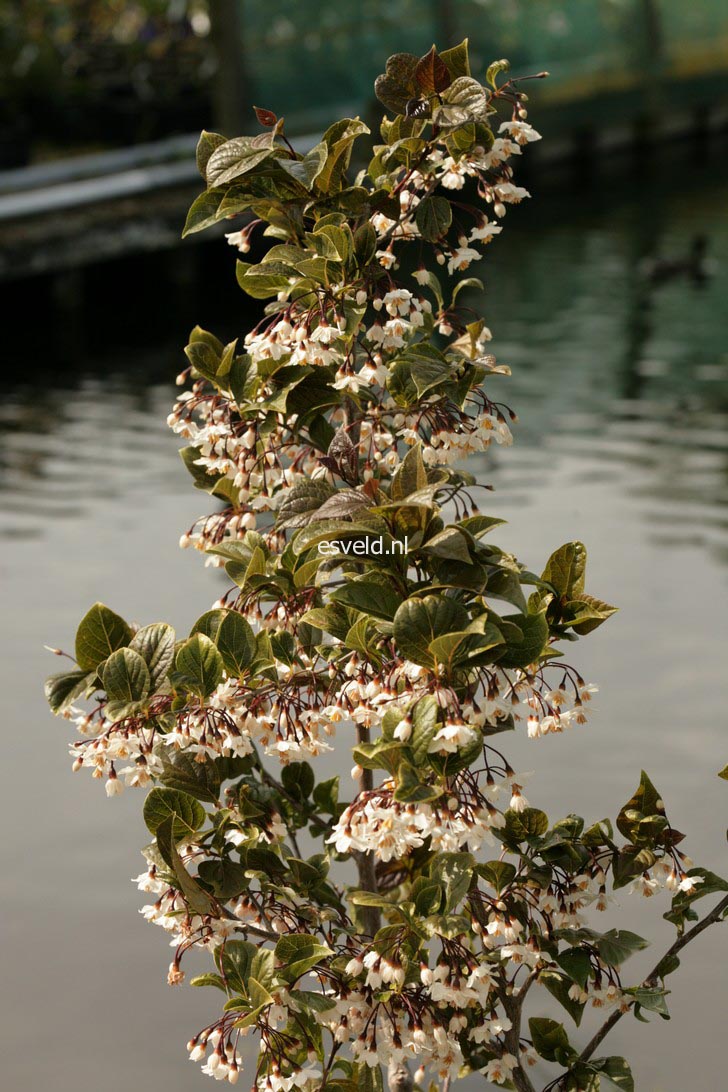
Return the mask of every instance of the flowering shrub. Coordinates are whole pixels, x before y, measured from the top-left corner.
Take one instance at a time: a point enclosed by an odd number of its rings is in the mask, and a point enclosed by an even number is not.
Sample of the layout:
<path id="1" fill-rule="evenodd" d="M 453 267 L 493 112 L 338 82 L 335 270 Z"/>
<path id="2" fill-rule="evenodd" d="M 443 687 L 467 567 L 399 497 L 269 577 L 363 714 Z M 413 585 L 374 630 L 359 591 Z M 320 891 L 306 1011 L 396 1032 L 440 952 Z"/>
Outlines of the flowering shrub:
<path id="1" fill-rule="evenodd" d="M 236 1084 L 241 1068 L 241 1039 L 255 1034 L 261 1044 L 252 1086 L 265 1092 L 372 1092 L 383 1087 L 382 1066 L 392 1090 L 446 1088 L 471 1071 L 505 1088 L 534 1089 L 531 1067 L 540 1058 L 556 1067 L 548 1089 L 633 1088 L 629 1065 L 620 1057 L 595 1055 L 604 1035 L 625 1012 L 667 1014 L 665 978 L 677 965 L 676 951 L 726 910 L 727 898 L 688 932 L 695 900 L 728 884 L 687 861 L 659 794 L 645 774 L 613 824 L 570 815 L 554 823 L 528 802 L 500 741 L 514 728 L 540 738 L 584 723 L 592 691 L 559 647 L 594 631 L 615 609 L 585 590 L 586 551 L 579 542 L 563 545 L 537 576 L 490 541 L 500 520 L 477 509 L 478 485 L 460 465 L 466 455 L 511 442 L 511 410 L 494 398 L 507 370 L 488 353 L 489 331 L 460 295 L 479 281 L 458 277 L 498 232 L 507 207 L 529 195 L 514 183 L 510 161 L 539 136 L 526 120 L 525 95 L 498 61 L 481 84 L 471 75 L 466 42 L 445 52 L 391 57 L 375 89 L 388 111 L 370 165 L 349 181 L 351 149 L 367 129 L 359 119 L 338 121 L 305 156 L 290 147 L 282 119 L 258 109 L 262 135 L 232 139 L 203 132 L 197 158 L 208 187 L 190 208 L 187 233 L 246 212 L 244 226 L 227 240 L 246 254 L 257 231 L 272 243 L 259 263 L 237 262 L 238 283 L 252 298 L 268 300 L 264 317 L 239 346 L 196 327 L 189 341 L 183 392 L 168 422 L 188 443 L 181 454 L 198 487 L 221 502 L 182 537 L 228 574 L 232 586 L 181 641 L 167 623 L 133 627 L 101 603 L 91 608 L 76 632 L 75 669 L 48 680 L 51 709 L 74 722 L 83 736 L 72 748 L 75 769 L 88 768 L 113 797 L 124 785 L 150 787 L 143 814 L 152 838 L 138 886 L 152 897 L 142 913 L 173 938 L 169 984 L 182 982 L 184 955 L 193 948 L 209 951 L 212 968 L 191 983 L 221 991 L 221 1011 L 188 1045 L 206 1074 Z M 628 885 L 646 895 L 666 887 L 679 938 L 645 981 L 628 986 L 621 965 L 647 942 L 630 931 L 597 927 L 614 889 Z M 587 1006 L 609 1010 L 607 1022 L 581 1050 L 560 1021 L 523 1014 L 538 985 L 578 1025 Z M 354 771 L 353 800 L 336 777 L 316 781 L 314 759 L 332 748 L 336 734 Z M 329 872 L 332 861 L 352 862 L 348 884 Z M 456 281 L 448 288 L 431 269 L 439 266 Z"/>

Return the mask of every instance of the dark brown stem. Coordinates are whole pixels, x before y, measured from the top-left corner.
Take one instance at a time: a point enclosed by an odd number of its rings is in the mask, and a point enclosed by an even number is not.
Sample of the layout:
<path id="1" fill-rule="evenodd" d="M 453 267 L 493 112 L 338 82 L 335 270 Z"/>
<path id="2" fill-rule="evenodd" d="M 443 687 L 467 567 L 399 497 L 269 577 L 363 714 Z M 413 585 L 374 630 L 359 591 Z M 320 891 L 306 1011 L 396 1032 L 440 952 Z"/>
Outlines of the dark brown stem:
<path id="1" fill-rule="evenodd" d="M 678 954 L 682 949 L 710 926 L 718 921 L 728 908 L 728 894 L 714 908 L 709 914 L 676 940 L 666 952 L 645 979 L 643 983 L 644 987 L 653 987 L 659 979 L 659 970 L 666 960 Z M 581 1053 L 576 1063 L 586 1061 L 591 1058 L 596 1050 L 607 1035 L 625 1013 L 620 1009 L 613 1012 L 610 1016 L 598 1030 Z"/>
<path id="2" fill-rule="evenodd" d="M 360 886 L 364 890 L 376 893 L 378 889 L 374 853 L 355 853 L 354 858 L 358 869 Z M 366 933 L 373 938 L 379 929 L 381 922 L 380 910 L 376 907 L 361 907 L 361 913 Z M 373 787 L 373 771 L 364 769 L 362 774 L 361 785 L 363 791 L 371 791 Z M 358 723 L 356 727 L 357 741 L 360 745 L 369 741 L 369 730 Z M 396 1084 L 393 1089 L 398 1092 Z M 409 1088 L 402 1091 L 409 1092 Z"/>
<path id="3" fill-rule="evenodd" d="M 518 1060 L 520 1053 L 520 1034 L 523 1004 L 527 993 L 536 978 L 535 971 L 528 978 L 516 996 L 502 994 L 503 1005 L 512 1025 L 511 1029 L 505 1034 L 505 1047 Z M 536 1092 L 535 1088 L 530 1079 L 525 1069 L 519 1064 L 512 1073 L 511 1079 L 518 1092 Z"/>
<path id="4" fill-rule="evenodd" d="M 378 891 L 374 853 L 356 853 L 354 857 L 358 868 L 360 887 L 364 890 L 374 893 Z M 361 909 L 366 931 L 372 938 L 381 926 L 381 916 L 378 907 L 362 907 Z M 372 770 L 364 768 L 361 780 L 361 787 L 363 791 L 371 791 L 374 787 Z M 360 745 L 369 742 L 369 732 L 367 728 L 357 724 L 357 740 Z"/>

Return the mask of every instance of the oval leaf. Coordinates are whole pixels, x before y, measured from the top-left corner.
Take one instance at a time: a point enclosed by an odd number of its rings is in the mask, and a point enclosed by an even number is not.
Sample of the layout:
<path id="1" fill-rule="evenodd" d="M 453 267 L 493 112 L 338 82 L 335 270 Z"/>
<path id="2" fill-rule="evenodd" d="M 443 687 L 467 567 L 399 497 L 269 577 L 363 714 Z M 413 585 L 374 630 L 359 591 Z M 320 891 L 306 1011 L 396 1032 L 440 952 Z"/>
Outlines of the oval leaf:
<path id="1" fill-rule="evenodd" d="M 214 643 L 202 633 L 196 633 L 183 644 L 177 654 L 175 664 L 179 677 L 179 681 L 202 697 L 208 696 L 220 682 L 223 671 L 223 661 Z"/>

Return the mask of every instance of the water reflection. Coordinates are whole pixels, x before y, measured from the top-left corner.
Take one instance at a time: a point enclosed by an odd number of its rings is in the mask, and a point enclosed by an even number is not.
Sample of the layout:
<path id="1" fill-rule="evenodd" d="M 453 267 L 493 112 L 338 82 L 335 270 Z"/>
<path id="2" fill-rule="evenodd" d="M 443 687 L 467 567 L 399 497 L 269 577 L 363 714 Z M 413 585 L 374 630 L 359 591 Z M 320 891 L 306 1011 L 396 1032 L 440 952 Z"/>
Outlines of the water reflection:
<path id="1" fill-rule="evenodd" d="M 566 538 L 581 537 L 590 545 L 592 590 L 623 607 L 619 616 L 578 651 L 579 664 L 602 688 L 594 724 L 566 739 L 511 742 L 515 768 L 539 770 L 530 797 L 553 815 L 571 809 L 595 818 L 615 811 L 630 794 L 639 766 L 648 767 L 701 864 L 728 872 L 722 829 L 726 788 L 714 775 L 727 759 L 719 710 L 725 708 L 725 563 L 728 558 L 728 355 L 723 304 L 728 295 L 728 226 L 724 194 L 726 163 L 693 170 L 689 194 L 678 185 L 684 168 L 656 170 L 654 178 L 626 183 L 607 179 L 586 192 L 538 195 L 532 206 L 509 212 L 508 239 L 494 243 L 483 271 L 487 286 L 482 305 L 496 332 L 495 351 L 515 371 L 502 393 L 521 415 L 514 448 L 482 461 L 479 476 L 497 487 L 488 505 L 511 521 L 500 538 L 534 568 Z M 77 1092 L 171 1085 L 181 1092 L 204 1087 L 204 1079 L 185 1060 L 183 1042 L 208 1019 L 216 1001 L 195 990 L 166 990 L 164 939 L 134 914 L 140 902 L 125 878 L 137 873 L 144 832 L 133 793 L 109 803 L 89 779 L 72 779 L 65 762 L 66 728 L 48 717 L 38 687 L 54 664 L 41 649 L 45 641 L 71 644 L 74 622 L 97 597 L 137 619 L 169 618 L 182 633 L 216 596 L 215 576 L 175 548 L 179 532 L 205 509 L 206 498 L 193 494 L 165 425 L 188 314 L 231 337 L 238 333 L 220 281 L 205 280 L 194 301 L 153 300 L 143 284 L 128 295 L 124 323 L 109 323 L 109 311 L 83 315 L 83 358 L 73 369 L 54 358 L 53 329 L 34 373 L 19 370 L 7 380 L 0 410 L 0 489 L 5 618 L 3 667 L 9 671 L 5 740 L 13 759 L 0 772 L 3 798 L 24 825 L 22 839 L 6 836 L 7 864 L 2 873 L 8 982 L 1 1021 L 15 1047 L 5 1063 L 5 1088 L 28 1088 L 28 1059 L 35 1059 L 33 1085 Z M 631 1054 L 641 1092 L 711 1091 L 722 1085 L 721 1035 L 726 986 L 714 974 L 727 952 L 724 938 L 698 942 L 674 982 L 671 1003 L 682 1034 L 661 1023 L 646 1030 L 624 1020 L 609 1049 Z M 678 280 L 656 286 L 643 277 L 640 262 L 656 254 L 682 253 L 700 230 L 708 233 L 715 274 L 700 288 Z M 622 925 L 654 931 L 642 907 L 625 898 Z M 38 991 L 54 1010 L 38 1047 Z M 103 329 L 113 330 L 115 356 L 100 347 Z M 661 923 L 657 945 L 665 943 L 671 931 Z"/>

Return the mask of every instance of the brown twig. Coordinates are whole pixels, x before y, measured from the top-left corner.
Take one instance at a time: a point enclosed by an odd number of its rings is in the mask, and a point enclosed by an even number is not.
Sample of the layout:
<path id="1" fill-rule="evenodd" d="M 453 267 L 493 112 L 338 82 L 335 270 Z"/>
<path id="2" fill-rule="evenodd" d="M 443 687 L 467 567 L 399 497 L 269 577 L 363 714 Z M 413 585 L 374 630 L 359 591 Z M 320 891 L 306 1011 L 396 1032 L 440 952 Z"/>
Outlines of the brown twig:
<path id="1" fill-rule="evenodd" d="M 709 914 L 676 940 L 665 953 L 645 979 L 642 985 L 648 988 L 655 985 L 659 977 L 659 970 L 666 960 L 673 957 L 711 925 L 717 922 L 728 908 L 728 894 L 714 908 Z M 575 1064 L 587 1061 L 594 1053 L 606 1036 L 625 1014 L 623 1010 L 619 1009 L 612 1013 L 591 1039 L 579 1056 Z"/>
<path id="2" fill-rule="evenodd" d="M 505 1010 L 511 1022 L 511 1028 L 505 1035 L 505 1047 L 518 1060 L 520 1053 L 520 1034 L 523 1005 L 526 995 L 536 977 L 535 973 L 531 974 L 516 996 L 502 994 L 502 999 Z M 525 1069 L 519 1064 L 512 1072 L 511 1079 L 518 1092 L 536 1092 L 534 1087 Z"/>

